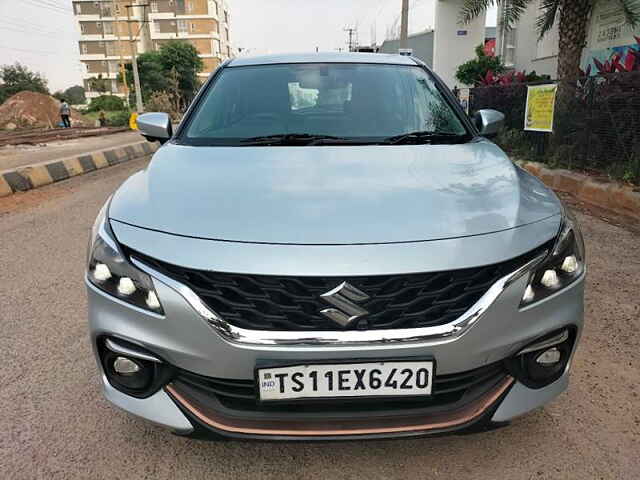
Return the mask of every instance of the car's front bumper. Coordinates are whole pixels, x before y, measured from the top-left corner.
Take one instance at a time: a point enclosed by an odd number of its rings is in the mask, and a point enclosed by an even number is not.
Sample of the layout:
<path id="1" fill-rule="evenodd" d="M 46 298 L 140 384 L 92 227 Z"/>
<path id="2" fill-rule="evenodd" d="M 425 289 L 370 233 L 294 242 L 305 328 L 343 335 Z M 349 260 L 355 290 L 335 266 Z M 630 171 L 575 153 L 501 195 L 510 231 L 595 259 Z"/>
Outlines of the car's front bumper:
<path id="1" fill-rule="evenodd" d="M 520 310 L 519 306 L 527 279 L 526 275 L 508 285 L 463 336 L 438 340 L 368 345 L 255 345 L 234 342 L 222 337 L 193 309 L 179 292 L 158 280 L 153 280 L 165 311 L 165 317 L 149 313 L 115 300 L 88 283 L 90 332 L 94 348 L 100 338 L 109 337 L 129 341 L 156 355 L 164 361 L 182 370 L 207 377 L 251 380 L 257 362 L 266 360 L 295 361 L 301 364 L 330 359 L 358 360 L 428 356 L 437 359 L 437 374 L 447 375 L 473 370 L 511 357 L 529 343 L 546 334 L 564 327 L 573 327 L 576 333 L 574 350 L 582 330 L 584 277 L 560 292 L 533 306 Z M 138 399 L 116 390 L 101 372 L 106 397 L 120 408 L 182 434 L 205 430 L 231 437 L 283 439 L 311 439 L 406 436 L 464 430 L 493 422 L 504 422 L 546 403 L 566 389 L 568 382 L 568 366 L 561 378 L 542 388 L 532 390 L 508 375 L 491 387 L 482 398 L 462 411 L 449 412 L 446 416 L 414 417 L 384 421 L 326 422 L 322 429 L 300 424 L 292 428 L 290 423 L 259 422 L 221 416 L 196 404 L 170 384 L 146 399 Z"/>
<path id="2" fill-rule="evenodd" d="M 115 389 L 103 375 L 102 379 L 104 396 L 116 406 L 132 414 L 182 435 L 194 435 L 217 438 L 227 437 L 237 438 L 281 440 L 337 440 L 408 437 L 477 431 L 493 428 L 549 402 L 566 390 L 569 379 L 568 370 L 562 377 L 546 387 L 534 390 L 510 378 L 503 382 L 480 402 L 469 409 L 446 417 L 428 418 L 408 417 L 396 422 L 365 421 L 332 423 L 324 421 L 310 425 L 291 422 L 275 425 L 271 422 L 262 424 L 230 421 L 209 415 L 182 397 L 175 394 L 170 387 L 162 389 L 147 399 L 137 399 Z"/>

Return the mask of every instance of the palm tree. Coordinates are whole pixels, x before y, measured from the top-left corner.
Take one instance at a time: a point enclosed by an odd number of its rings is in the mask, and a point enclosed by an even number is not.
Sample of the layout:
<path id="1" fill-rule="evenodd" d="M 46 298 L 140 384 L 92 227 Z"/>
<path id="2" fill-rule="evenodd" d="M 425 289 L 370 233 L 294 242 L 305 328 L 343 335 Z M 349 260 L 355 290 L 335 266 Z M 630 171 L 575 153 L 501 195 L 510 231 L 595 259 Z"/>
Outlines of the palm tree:
<path id="1" fill-rule="evenodd" d="M 559 48 L 557 74 L 558 78 L 562 80 L 576 79 L 579 75 L 582 51 L 586 43 L 587 30 L 589 18 L 594 6 L 599 0 L 541 0 L 540 5 L 540 12 L 536 24 L 540 38 L 553 27 L 555 22 L 559 20 Z M 537 4 L 539 0 L 464 0 L 461 12 L 461 18 L 464 23 L 468 23 L 492 6 L 497 5 L 502 7 L 501 27 L 508 30 L 517 22 L 530 4 Z M 640 23 L 640 0 L 615 0 L 621 5 L 627 23 L 634 27 Z"/>

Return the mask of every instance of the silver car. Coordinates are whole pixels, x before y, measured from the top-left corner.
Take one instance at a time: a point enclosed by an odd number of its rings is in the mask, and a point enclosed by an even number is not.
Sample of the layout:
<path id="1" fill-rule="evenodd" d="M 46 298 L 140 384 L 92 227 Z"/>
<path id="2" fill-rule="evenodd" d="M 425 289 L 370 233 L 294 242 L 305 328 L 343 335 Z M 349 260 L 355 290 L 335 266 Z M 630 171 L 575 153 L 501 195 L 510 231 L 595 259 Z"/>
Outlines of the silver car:
<path id="1" fill-rule="evenodd" d="M 567 388 L 570 363 L 583 327 L 584 243 L 575 219 L 552 191 L 516 165 L 488 138 L 497 133 L 504 118 L 498 111 L 482 110 L 469 119 L 445 85 L 422 62 L 406 56 L 366 54 L 314 54 L 239 58 L 224 63 L 205 84 L 174 134 L 168 115 L 148 112 L 137 120 L 142 135 L 162 144 L 146 169 L 133 175 L 115 192 L 99 214 L 91 235 L 86 276 L 90 332 L 106 398 L 119 407 L 180 434 L 198 437 L 319 440 L 414 436 L 491 429 L 552 400 Z"/>

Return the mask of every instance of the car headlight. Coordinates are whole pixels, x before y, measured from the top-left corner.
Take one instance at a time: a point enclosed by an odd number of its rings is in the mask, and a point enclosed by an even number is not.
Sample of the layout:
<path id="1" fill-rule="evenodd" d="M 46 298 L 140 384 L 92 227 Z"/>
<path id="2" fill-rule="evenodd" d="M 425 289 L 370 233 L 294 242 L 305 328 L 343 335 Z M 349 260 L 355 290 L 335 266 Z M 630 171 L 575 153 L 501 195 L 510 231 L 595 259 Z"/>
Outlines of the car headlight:
<path id="1" fill-rule="evenodd" d="M 521 307 L 528 306 L 549 296 L 575 282 L 585 272 L 585 249 L 582 234 L 575 218 L 571 212 L 565 208 L 563 215 L 563 222 L 560 233 L 550 254 L 539 264 L 531 274 L 521 302 Z"/>
<path id="2" fill-rule="evenodd" d="M 154 313 L 163 314 L 163 309 L 153 285 L 151 277 L 138 269 L 129 262 L 122 253 L 109 226 L 107 218 L 108 201 L 100 212 L 92 229 L 89 247 L 87 270 L 87 278 L 95 286 L 105 292 L 121 300 Z"/>

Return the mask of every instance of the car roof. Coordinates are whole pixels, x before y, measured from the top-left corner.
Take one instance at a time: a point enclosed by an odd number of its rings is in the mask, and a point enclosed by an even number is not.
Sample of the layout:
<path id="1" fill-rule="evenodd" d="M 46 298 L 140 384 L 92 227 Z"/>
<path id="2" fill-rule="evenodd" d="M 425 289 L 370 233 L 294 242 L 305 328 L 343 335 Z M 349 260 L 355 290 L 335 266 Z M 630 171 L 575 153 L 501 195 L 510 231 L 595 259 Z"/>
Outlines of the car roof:
<path id="1" fill-rule="evenodd" d="M 323 52 L 317 53 L 312 53 L 278 54 L 270 55 L 239 57 L 232 60 L 227 66 L 234 67 L 239 66 L 262 65 L 297 63 L 359 63 L 380 64 L 409 65 L 414 66 L 418 64 L 411 57 L 394 54 L 387 54 L 344 52 Z"/>

